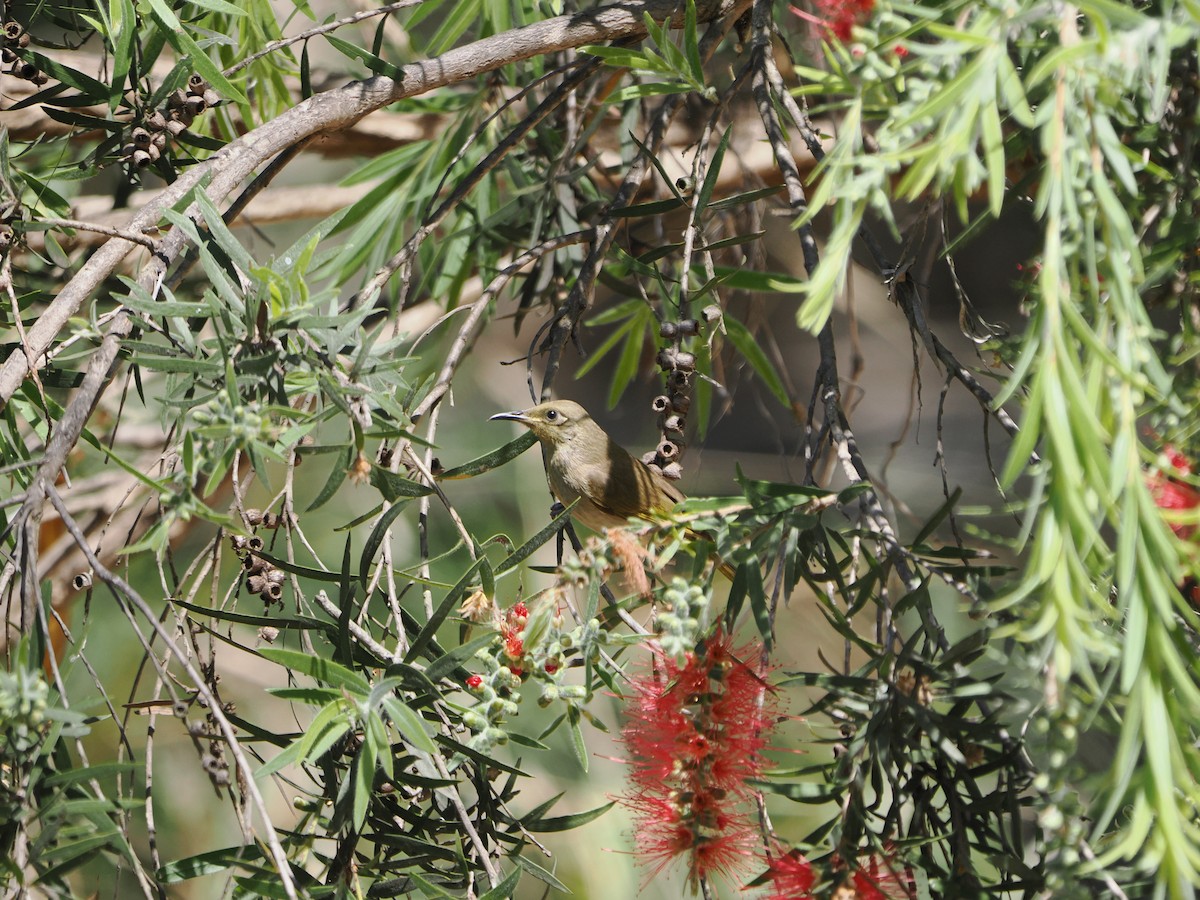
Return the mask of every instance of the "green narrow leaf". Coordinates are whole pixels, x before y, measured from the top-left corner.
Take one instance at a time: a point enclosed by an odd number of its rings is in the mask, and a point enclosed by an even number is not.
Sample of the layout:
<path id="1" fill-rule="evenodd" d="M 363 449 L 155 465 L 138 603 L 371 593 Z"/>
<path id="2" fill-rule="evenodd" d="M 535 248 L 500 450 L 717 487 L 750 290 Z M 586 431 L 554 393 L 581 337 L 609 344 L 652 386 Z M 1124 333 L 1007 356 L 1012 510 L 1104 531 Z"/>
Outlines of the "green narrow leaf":
<path id="1" fill-rule="evenodd" d="M 320 507 L 330 500 L 344 482 L 354 458 L 354 449 L 350 445 L 341 449 L 341 456 L 334 464 L 325 485 L 307 508 L 305 512 L 311 512 Z"/>
<path id="2" fill-rule="evenodd" d="M 724 132 L 708 166 L 697 203 L 694 224 L 698 225 L 701 214 L 707 209 L 718 181 L 719 175 L 732 133 L 733 126 L 731 124 Z M 689 9 L 694 10 L 694 4 L 689 0 Z"/>
<path id="3" fill-rule="evenodd" d="M 519 881 L 522 870 L 518 865 L 500 884 L 480 896 L 480 900 L 509 900 L 514 896 L 516 887 Z"/>
<path id="4" fill-rule="evenodd" d="M 746 565 L 747 578 L 746 586 L 751 608 L 766 650 L 770 652 L 773 646 L 773 636 L 770 612 L 767 598 L 762 579 L 762 572 L 758 565 Z"/>
<path id="5" fill-rule="evenodd" d="M 407 506 L 407 502 L 399 502 L 394 504 L 386 510 L 376 523 L 364 545 L 360 559 L 359 578 L 365 592 L 368 586 L 371 566 L 385 538 L 387 532 L 394 521 Z"/>
<path id="6" fill-rule="evenodd" d="M 537 439 L 533 433 L 527 430 L 519 437 L 497 449 L 458 466 L 445 471 L 438 476 L 438 480 L 450 480 L 475 476 L 499 467 L 514 459 L 534 444 Z"/>
<path id="7" fill-rule="evenodd" d="M 571 706 L 568 710 L 569 733 L 571 746 L 583 772 L 587 774 L 589 767 L 588 748 L 581 729 L 581 716 L 577 707 Z"/>
<path id="8" fill-rule="evenodd" d="M 981 123 L 982 139 L 988 177 L 989 211 L 993 217 L 998 218 L 1003 208 L 1005 177 L 1005 156 L 1003 132 L 997 105 L 993 102 L 982 104 L 979 111 Z"/>
<path id="9" fill-rule="evenodd" d="M 437 752 L 436 747 L 424 727 L 422 717 L 392 694 L 383 699 L 383 705 L 393 723 L 410 745 L 431 755 Z"/>
<path id="10" fill-rule="evenodd" d="M 165 864 L 156 873 L 156 880 L 162 883 L 171 884 L 195 878 L 219 873 L 240 864 L 264 859 L 261 846 L 257 844 L 250 844 L 215 850 L 188 857 Z"/>
<path id="11" fill-rule="evenodd" d="M 726 312 L 723 316 L 726 334 L 730 341 L 751 366 L 767 388 L 784 406 L 790 408 L 791 402 L 781 378 L 773 365 L 748 329 Z"/>
<path id="12" fill-rule="evenodd" d="M 521 825 L 525 830 L 536 833 L 544 833 L 568 831 L 579 827 L 600 817 L 615 805 L 614 801 L 585 812 L 557 817 L 530 819 L 521 820 Z"/>
<path id="13" fill-rule="evenodd" d="M 608 409 L 614 409 L 626 389 L 636 376 L 640 366 L 646 335 L 646 317 L 653 318 L 648 308 L 643 308 L 645 312 L 631 320 L 629 332 L 613 372 L 608 399 Z"/>
<path id="14" fill-rule="evenodd" d="M 259 655 L 287 669 L 307 675 L 320 682 L 337 687 L 343 687 L 354 693 L 365 695 L 370 692 L 370 685 L 363 676 L 326 658 L 286 648 L 267 647 L 259 650 Z"/>
<path id="15" fill-rule="evenodd" d="M 377 488 L 386 500 L 393 503 L 402 498 L 419 498 L 433 493 L 434 489 L 402 477 L 377 465 L 372 465 L 370 477 L 370 483 Z"/>
<path id="16" fill-rule="evenodd" d="M 324 38 L 337 50 L 347 57 L 363 62 L 372 73 L 401 81 L 404 73 L 396 66 L 371 53 L 363 48 L 330 34 L 325 34 Z"/>

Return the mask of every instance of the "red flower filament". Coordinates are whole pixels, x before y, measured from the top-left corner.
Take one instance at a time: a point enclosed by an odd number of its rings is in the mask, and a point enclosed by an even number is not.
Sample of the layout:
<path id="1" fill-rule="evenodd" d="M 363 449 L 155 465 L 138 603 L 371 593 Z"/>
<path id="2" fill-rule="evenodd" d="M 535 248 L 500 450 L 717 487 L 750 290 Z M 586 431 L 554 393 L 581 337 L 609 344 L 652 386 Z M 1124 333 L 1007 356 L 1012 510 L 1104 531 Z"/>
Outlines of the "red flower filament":
<path id="1" fill-rule="evenodd" d="M 792 12 L 804 19 L 823 25 L 832 35 L 843 43 L 851 41 L 853 26 L 867 18 L 875 6 L 875 0 L 814 0 L 815 17 L 794 6 Z"/>
<path id="2" fill-rule="evenodd" d="M 631 789 L 622 801 L 635 812 L 636 852 L 655 874 L 677 857 L 685 857 L 692 886 L 716 873 L 728 877 L 751 860 L 755 839 L 754 819 L 744 810 L 753 793 L 747 782 L 761 774 L 767 763 L 761 752 L 768 742 L 775 704 L 762 679 L 741 660 L 755 652 L 751 647 L 732 652 L 729 637 L 718 631 L 699 653 L 689 655 L 682 667 L 672 659 L 657 658 L 655 669 L 633 680 L 633 690 L 626 708 L 627 723 L 622 733 L 629 755 Z"/>
<path id="3" fill-rule="evenodd" d="M 767 874 L 772 890 L 765 900 L 813 900 L 812 889 L 816 880 L 812 866 L 805 856 L 797 851 L 776 845 L 776 854 L 770 858 Z"/>
<path id="4" fill-rule="evenodd" d="M 1192 469 L 1191 461 L 1168 444 L 1163 451 L 1173 471 L 1158 471 L 1150 473 L 1147 477 L 1147 483 L 1155 503 L 1161 509 L 1172 511 L 1181 511 L 1193 510 L 1200 506 L 1200 490 L 1180 478 L 1191 475 Z M 1178 537 L 1188 539 L 1196 532 L 1196 525 L 1183 522 L 1171 522 L 1170 527 Z"/>
<path id="5" fill-rule="evenodd" d="M 506 612 L 500 628 L 500 632 L 504 648 L 504 654 L 514 663 L 519 662 L 524 655 L 523 633 L 529 614 L 528 608 L 523 601 L 519 601 Z M 513 666 L 509 667 L 520 676 L 522 670 Z"/>

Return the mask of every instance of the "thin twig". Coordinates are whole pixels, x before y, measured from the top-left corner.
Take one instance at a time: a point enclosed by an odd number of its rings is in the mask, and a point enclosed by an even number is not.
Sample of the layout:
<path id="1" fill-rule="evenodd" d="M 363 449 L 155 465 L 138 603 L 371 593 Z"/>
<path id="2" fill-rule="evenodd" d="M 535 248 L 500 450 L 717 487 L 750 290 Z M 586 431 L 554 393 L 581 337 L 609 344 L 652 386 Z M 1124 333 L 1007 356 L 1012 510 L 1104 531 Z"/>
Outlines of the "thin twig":
<path id="1" fill-rule="evenodd" d="M 231 76 L 259 59 L 296 43 L 302 42 L 352 24 L 420 5 L 429 0 L 400 0 L 385 6 L 363 11 L 314 27 L 294 36 L 273 41 L 263 46 L 263 48 L 224 70 L 225 76 Z"/>
<path id="2" fill-rule="evenodd" d="M 45 225 L 56 228 L 67 228 L 92 232 L 141 245 L 152 251 L 156 250 L 158 246 L 158 241 L 143 234 L 114 227 L 71 219 L 49 218 L 38 218 L 38 224 Z"/>

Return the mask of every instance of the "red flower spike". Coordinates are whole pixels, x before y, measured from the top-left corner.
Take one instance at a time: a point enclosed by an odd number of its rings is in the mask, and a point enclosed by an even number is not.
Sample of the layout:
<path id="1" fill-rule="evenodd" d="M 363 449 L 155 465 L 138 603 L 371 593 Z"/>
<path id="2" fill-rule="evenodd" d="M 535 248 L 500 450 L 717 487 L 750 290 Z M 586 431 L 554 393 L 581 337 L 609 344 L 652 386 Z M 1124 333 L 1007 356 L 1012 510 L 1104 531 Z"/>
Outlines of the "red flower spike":
<path id="1" fill-rule="evenodd" d="M 466 685 L 469 689 L 474 691 L 481 687 L 483 680 L 481 676 L 477 674 L 472 674 L 466 680 Z"/>
<path id="2" fill-rule="evenodd" d="M 775 720 L 775 704 L 764 683 L 741 659 L 753 657 L 753 647 L 733 653 L 728 636 L 718 631 L 697 653 L 689 655 L 681 666 L 672 658 L 659 657 L 653 670 L 633 680 L 623 737 L 628 749 L 631 787 L 623 802 L 635 812 L 637 851 L 655 874 L 676 857 L 685 856 L 693 884 L 716 873 L 729 878 L 751 860 L 755 837 L 754 819 L 740 809 L 753 793 L 746 782 L 760 775 L 766 763 L 762 754 Z"/>
<path id="3" fill-rule="evenodd" d="M 856 894 L 856 900 L 908 900 L 916 895 L 911 868 L 896 869 L 892 858 L 872 856 L 865 866 L 861 866 L 854 874 L 852 881 Z"/>
<path id="4" fill-rule="evenodd" d="M 1192 462 L 1168 443 L 1162 450 L 1173 472 L 1163 471 L 1151 472 L 1145 478 L 1155 504 L 1160 508 L 1166 510 L 1193 510 L 1200 506 L 1200 490 L 1190 484 L 1175 477 L 1175 473 L 1181 476 L 1189 476 L 1192 472 Z M 1179 538 L 1188 539 L 1196 532 L 1196 525 L 1176 522 L 1171 522 L 1170 527 Z"/>
<path id="5" fill-rule="evenodd" d="M 775 848 L 775 855 L 769 859 L 767 876 L 772 890 L 765 900 L 813 900 L 812 888 L 816 880 L 812 867 L 808 860 L 798 850 L 789 850 L 778 843 Z"/>
<path id="6" fill-rule="evenodd" d="M 866 19 L 874 8 L 875 0 L 815 0 L 814 7 L 818 15 L 814 16 L 794 6 L 790 10 L 798 16 L 812 23 L 823 26 L 830 34 L 843 43 L 848 43 L 851 39 L 853 26 Z"/>

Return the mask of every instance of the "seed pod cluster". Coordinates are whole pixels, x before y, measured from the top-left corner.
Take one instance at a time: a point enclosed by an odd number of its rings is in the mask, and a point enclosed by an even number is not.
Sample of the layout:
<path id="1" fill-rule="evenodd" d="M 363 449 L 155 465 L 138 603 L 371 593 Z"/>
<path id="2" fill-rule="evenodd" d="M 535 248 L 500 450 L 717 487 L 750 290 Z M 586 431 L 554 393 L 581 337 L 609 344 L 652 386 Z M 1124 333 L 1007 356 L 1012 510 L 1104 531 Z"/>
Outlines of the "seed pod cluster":
<path id="1" fill-rule="evenodd" d="M 246 537 L 235 534 L 232 538 L 232 545 L 242 562 L 246 575 L 246 585 L 250 593 L 260 595 L 268 608 L 273 602 L 282 604 L 283 588 L 285 573 L 258 555 L 265 548 L 262 539 L 256 535 Z M 259 523 L 267 524 L 265 517 L 271 514 L 258 513 Z M 272 516 L 275 525 L 270 527 L 278 527 L 279 516 Z M 247 513 L 248 520 L 251 514 L 259 511 L 251 510 Z"/>
<path id="2" fill-rule="evenodd" d="M 122 147 L 121 156 L 137 168 L 144 168 L 159 159 L 167 149 L 171 139 L 176 137 L 193 124 L 196 117 L 217 104 L 221 98 L 200 75 L 192 74 L 185 89 L 177 89 L 170 94 L 164 109 L 156 110 L 131 130 L 128 142 Z"/>
<path id="3" fill-rule="evenodd" d="M 21 23 L 14 20 L 7 20 L 3 25 L 2 45 L 0 43 L 0 60 L 9 65 L 8 74 L 29 81 L 39 87 L 45 85 L 49 80 L 49 76 L 38 68 L 33 62 L 23 59 L 21 52 L 30 45 L 30 36 Z"/>
<path id="4" fill-rule="evenodd" d="M 15 216 L 4 215 L 0 217 L 0 257 L 7 254 L 17 238 L 16 234 L 10 223 Z"/>
<path id="5" fill-rule="evenodd" d="M 655 360 L 666 376 L 666 393 L 655 397 L 651 404 L 652 410 L 658 414 L 661 439 L 657 447 L 643 457 L 643 462 L 658 469 L 668 478 L 677 479 L 683 474 L 680 459 L 685 446 L 686 417 L 691 405 L 691 389 L 696 369 L 695 354 L 682 349 L 682 342 L 699 334 L 699 324 L 696 319 L 686 318 L 677 322 L 665 321 L 660 324 L 659 334 L 665 343 Z"/>

